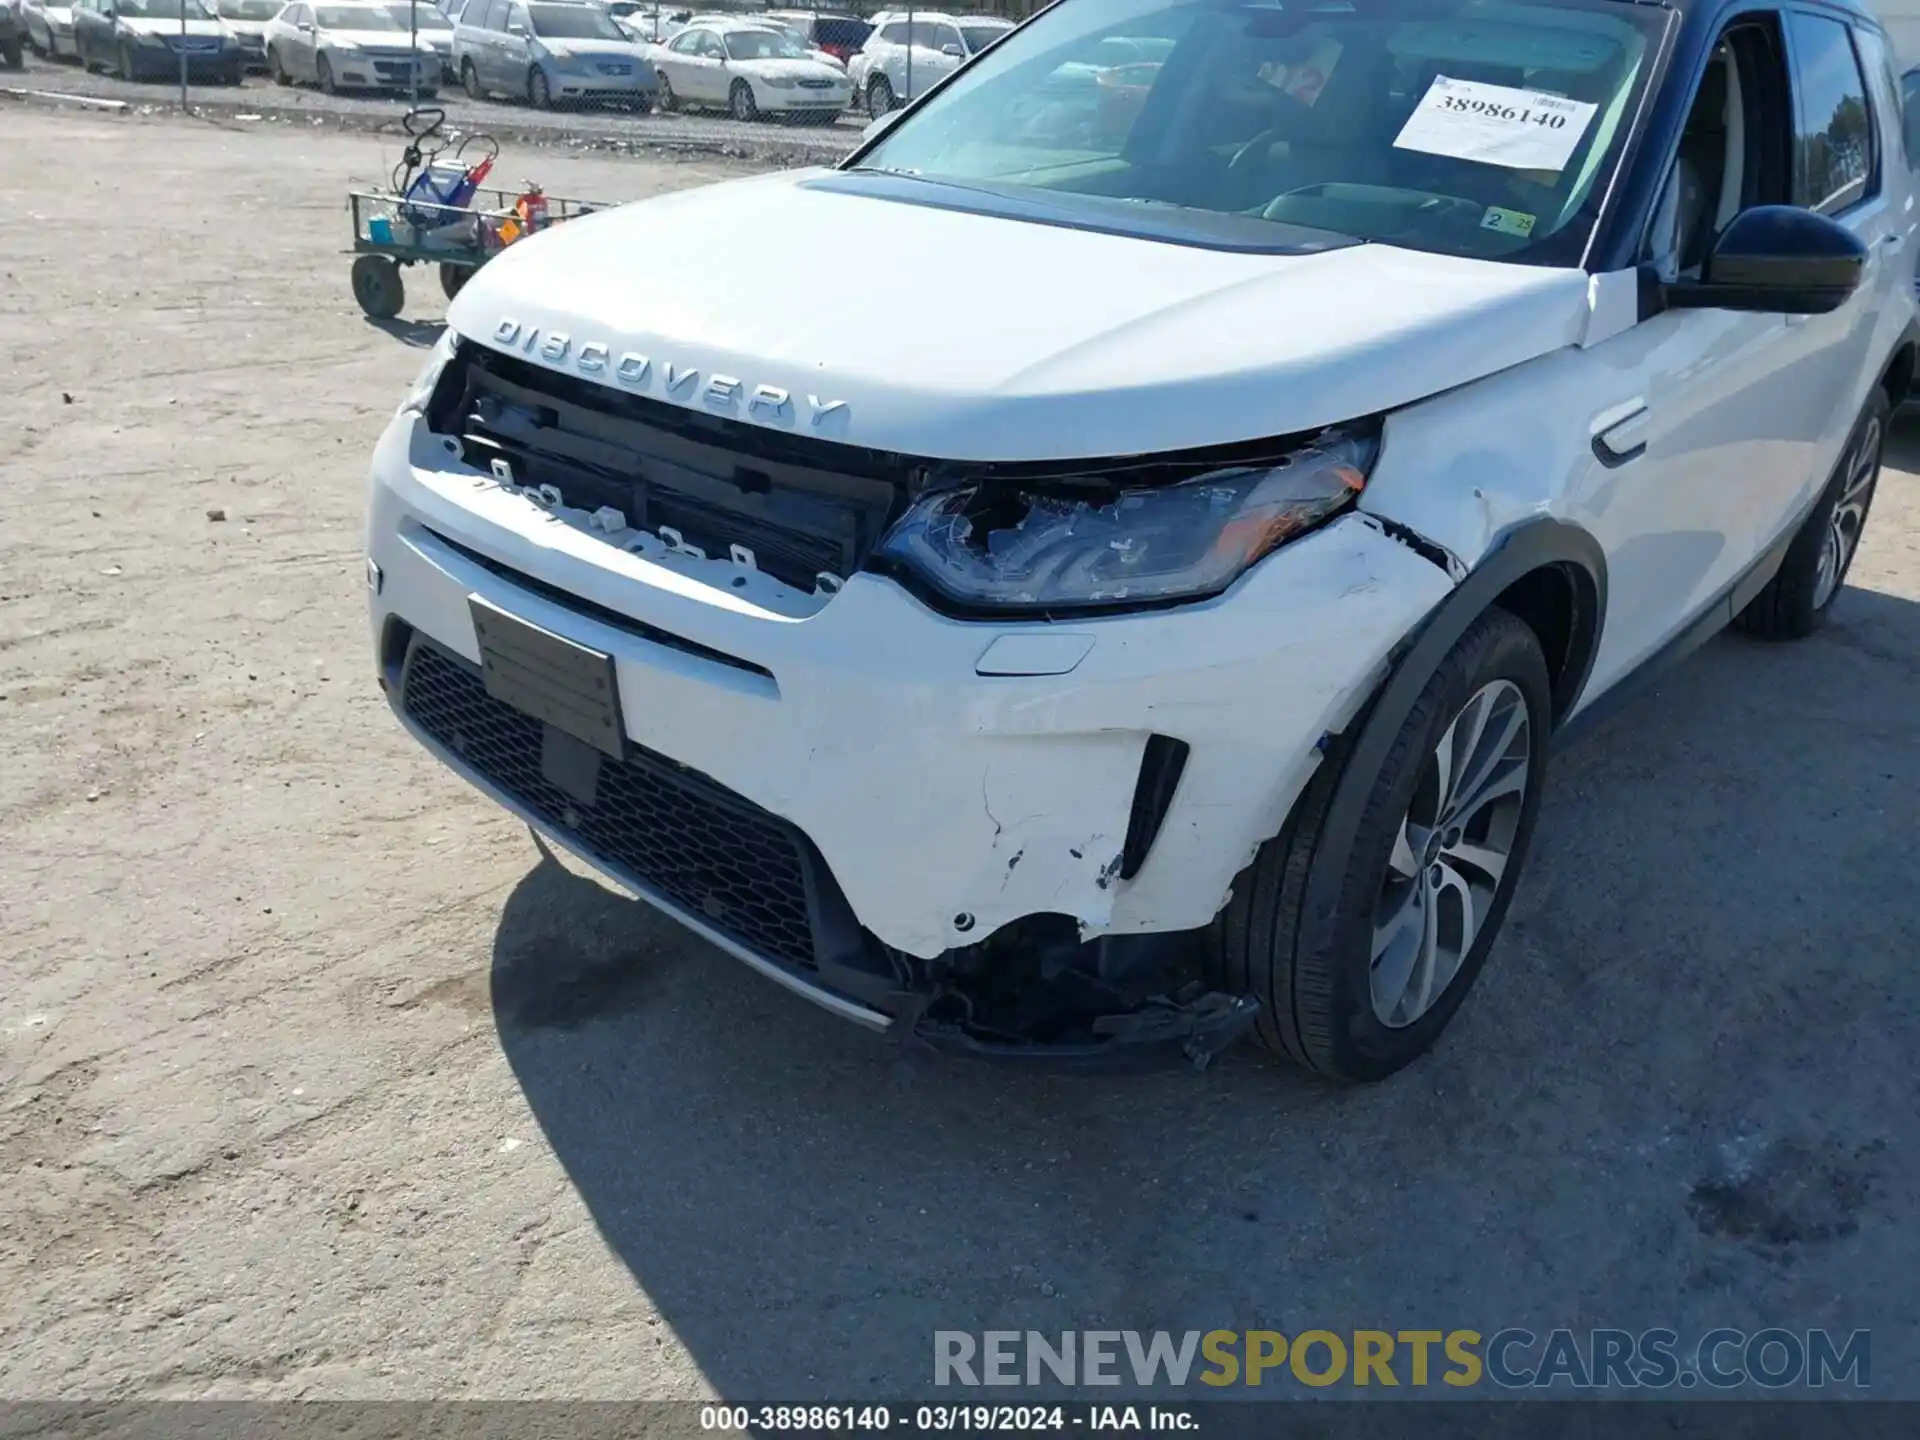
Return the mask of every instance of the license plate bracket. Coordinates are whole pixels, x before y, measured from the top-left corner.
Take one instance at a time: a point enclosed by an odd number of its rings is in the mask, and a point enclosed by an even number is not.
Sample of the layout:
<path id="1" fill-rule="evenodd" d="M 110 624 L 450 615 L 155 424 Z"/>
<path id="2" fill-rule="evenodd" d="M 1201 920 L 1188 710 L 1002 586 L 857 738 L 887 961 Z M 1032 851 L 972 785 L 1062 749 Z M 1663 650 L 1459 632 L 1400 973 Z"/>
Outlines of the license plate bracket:
<path id="1" fill-rule="evenodd" d="M 613 657 L 514 616 L 476 595 L 469 597 L 469 608 L 481 656 L 483 685 L 490 696 L 571 736 L 616 759 L 625 758 L 625 738 Z"/>

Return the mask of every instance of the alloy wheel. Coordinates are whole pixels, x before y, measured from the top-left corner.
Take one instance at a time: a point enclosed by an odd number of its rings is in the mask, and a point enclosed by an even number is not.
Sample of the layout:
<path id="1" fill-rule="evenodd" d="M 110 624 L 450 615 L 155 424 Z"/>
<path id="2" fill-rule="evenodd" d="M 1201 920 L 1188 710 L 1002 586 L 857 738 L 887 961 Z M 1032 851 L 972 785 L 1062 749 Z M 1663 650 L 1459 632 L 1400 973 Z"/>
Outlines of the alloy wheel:
<path id="1" fill-rule="evenodd" d="M 1376 1017 L 1390 1029 L 1411 1025 L 1432 1008 L 1458 973 L 1492 909 L 1513 853 L 1528 787 L 1533 736 L 1526 698 L 1514 682 L 1500 678 L 1478 689 L 1448 725 L 1425 766 L 1406 816 L 1402 819 L 1375 907 L 1371 965 L 1371 999 Z"/>
<path id="2" fill-rule="evenodd" d="M 1839 588 L 1857 548 L 1880 467 L 1883 432 L 1878 416 L 1870 416 L 1843 461 L 1840 493 L 1830 514 L 1816 573 L 1813 606 L 1816 611 L 1826 606 Z"/>

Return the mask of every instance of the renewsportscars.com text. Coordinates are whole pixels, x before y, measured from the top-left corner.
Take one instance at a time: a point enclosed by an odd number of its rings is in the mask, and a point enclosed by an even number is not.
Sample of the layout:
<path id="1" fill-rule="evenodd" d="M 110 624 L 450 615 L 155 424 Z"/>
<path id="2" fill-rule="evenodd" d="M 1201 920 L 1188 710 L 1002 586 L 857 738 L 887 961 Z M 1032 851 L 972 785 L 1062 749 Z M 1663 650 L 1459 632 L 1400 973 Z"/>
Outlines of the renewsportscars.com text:
<path id="1" fill-rule="evenodd" d="M 1685 1342 L 1672 1329 L 1554 1329 L 1543 1334 L 1509 1327 L 1486 1335 L 1474 1330 L 1304 1330 L 1291 1335 L 1272 1330 L 1156 1331 L 935 1331 L 934 1382 L 937 1386 L 1162 1386 L 1259 1387 L 1265 1385 L 1420 1387 L 1627 1389 L 1845 1386 L 1864 1389 L 1871 1385 L 1871 1332 L 1713 1329 Z"/>

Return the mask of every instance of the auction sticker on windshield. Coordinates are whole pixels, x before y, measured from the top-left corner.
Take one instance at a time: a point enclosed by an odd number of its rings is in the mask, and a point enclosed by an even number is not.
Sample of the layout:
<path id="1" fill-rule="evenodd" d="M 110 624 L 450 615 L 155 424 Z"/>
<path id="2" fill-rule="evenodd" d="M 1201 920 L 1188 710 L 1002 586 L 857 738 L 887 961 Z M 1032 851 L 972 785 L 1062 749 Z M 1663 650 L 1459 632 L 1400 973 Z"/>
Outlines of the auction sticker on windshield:
<path id="1" fill-rule="evenodd" d="M 1598 106 L 1547 93 L 1441 76 L 1437 76 L 1393 143 L 1398 148 L 1517 169 L 1558 172 L 1564 168 L 1596 112 Z"/>

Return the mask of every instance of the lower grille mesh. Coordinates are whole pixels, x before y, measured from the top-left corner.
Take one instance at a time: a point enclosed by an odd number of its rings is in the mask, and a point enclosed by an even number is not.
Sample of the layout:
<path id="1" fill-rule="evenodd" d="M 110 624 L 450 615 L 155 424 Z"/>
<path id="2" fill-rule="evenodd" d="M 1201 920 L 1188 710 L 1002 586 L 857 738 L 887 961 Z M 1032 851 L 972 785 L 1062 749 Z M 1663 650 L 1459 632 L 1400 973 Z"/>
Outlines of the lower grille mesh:
<path id="1" fill-rule="evenodd" d="M 402 683 L 402 708 L 429 736 L 548 824 L 756 952 L 792 967 L 813 969 L 815 960 L 802 842 L 789 825 L 703 777 L 636 747 L 625 761 L 602 759 L 594 804 L 582 804 L 545 778 L 542 772 L 543 723 L 488 695 L 476 667 L 417 636 L 409 652 Z"/>

